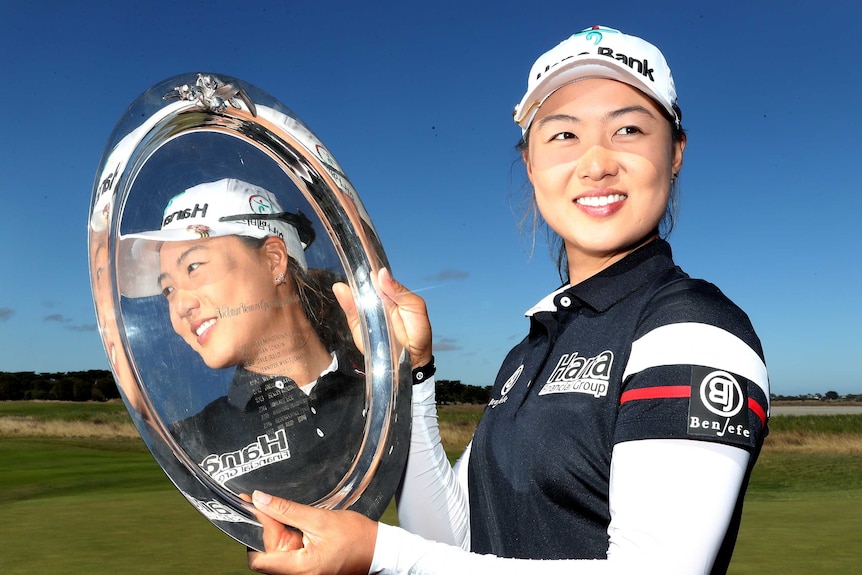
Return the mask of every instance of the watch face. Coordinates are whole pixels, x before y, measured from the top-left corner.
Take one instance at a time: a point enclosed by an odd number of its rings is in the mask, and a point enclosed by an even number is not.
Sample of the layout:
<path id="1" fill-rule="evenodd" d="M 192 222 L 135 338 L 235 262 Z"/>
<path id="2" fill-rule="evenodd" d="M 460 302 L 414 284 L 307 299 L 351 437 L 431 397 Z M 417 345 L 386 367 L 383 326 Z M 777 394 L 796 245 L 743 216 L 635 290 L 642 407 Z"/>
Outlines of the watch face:
<path id="1" fill-rule="evenodd" d="M 133 102 L 112 133 L 98 171 L 90 204 L 89 257 L 93 295 L 102 338 L 117 385 L 134 423 L 158 463 L 191 504 L 223 531 L 250 547 L 262 550 L 261 529 L 247 500 L 256 488 L 298 502 L 334 509 L 354 509 L 376 520 L 390 502 L 404 466 L 409 438 L 411 377 L 409 358 L 392 334 L 385 302 L 378 295 L 372 279 L 388 263 L 372 223 L 349 179 L 324 145 L 294 113 L 266 93 L 240 80 L 211 73 L 173 77 L 152 87 Z M 343 305 L 357 313 L 359 329 L 350 330 Z"/>

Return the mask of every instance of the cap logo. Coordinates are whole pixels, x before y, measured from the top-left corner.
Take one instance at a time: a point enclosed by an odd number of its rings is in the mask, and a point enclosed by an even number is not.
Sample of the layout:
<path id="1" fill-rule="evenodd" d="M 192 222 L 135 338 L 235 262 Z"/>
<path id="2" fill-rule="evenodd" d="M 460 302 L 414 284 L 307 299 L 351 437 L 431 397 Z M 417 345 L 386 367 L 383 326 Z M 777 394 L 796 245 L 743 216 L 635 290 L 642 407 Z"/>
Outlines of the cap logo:
<path id="1" fill-rule="evenodd" d="M 604 47 L 600 47 L 598 50 L 598 55 L 606 56 L 618 60 L 633 70 L 634 71 L 637 66 L 637 72 L 654 82 L 655 80 L 653 74 L 654 68 L 649 68 L 649 64 L 646 58 L 639 60 L 635 58 L 626 56 L 625 54 L 614 54 L 613 49 Z"/>
<path id="2" fill-rule="evenodd" d="M 186 229 L 187 231 L 198 236 L 198 239 L 205 239 L 209 237 L 211 228 L 208 226 L 200 224 L 191 224 Z"/>
<path id="3" fill-rule="evenodd" d="M 594 45 L 598 45 L 603 39 L 603 33 L 619 33 L 619 31 L 597 26 L 590 29 L 587 29 L 573 35 L 573 37 L 580 36 L 584 36 L 586 41 L 594 40 Z"/>
<path id="4" fill-rule="evenodd" d="M 162 228 L 167 226 L 176 219 L 177 220 L 181 220 L 198 217 L 205 218 L 208 207 L 208 204 L 204 204 L 202 208 L 197 202 L 193 208 L 187 208 L 180 210 L 178 210 L 165 216 L 162 224 Z"/>
<path id="5" fill-rule="evenodd" d="M 253 213 L 274 213 L 274 210 L 271 201 L 263 196 L 259 195 L 252 195 L 249 199 L 249 204 Z"/>

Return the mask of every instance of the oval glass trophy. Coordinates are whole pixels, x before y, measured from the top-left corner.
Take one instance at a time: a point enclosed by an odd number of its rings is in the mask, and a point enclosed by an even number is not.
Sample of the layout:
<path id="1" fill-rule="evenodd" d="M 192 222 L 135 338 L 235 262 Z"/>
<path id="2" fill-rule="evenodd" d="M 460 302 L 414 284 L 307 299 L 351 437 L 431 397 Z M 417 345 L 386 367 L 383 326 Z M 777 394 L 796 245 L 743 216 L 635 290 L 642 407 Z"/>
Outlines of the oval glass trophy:
<path id="1" fill-rule="evenodd" d="M 296 115 L 264 91 L 234 78 L 205 73 L 176 76 L 154 86 L 132 103 L 113 131 L 99 166 L 90 205 L 89 252 L 92 287 L 100 332 L 120 394 L 142 438 L 165 473 L 196 509 L 227 534 L 250 547 L 262 550 L 261 528 L 247 500 L 254 489 L 322 508 L 352 509 L 377 520 L 391 500 L 403 469 L 409 441 L 411 376 L 409 358 L 392 334 L 387 305 L 378 295 L 373 279 L 388 262 L 371 220 L 346 175 L 322 143 Z M 359 328 L 351 332 L 333 286 L 358 309 Z"/>

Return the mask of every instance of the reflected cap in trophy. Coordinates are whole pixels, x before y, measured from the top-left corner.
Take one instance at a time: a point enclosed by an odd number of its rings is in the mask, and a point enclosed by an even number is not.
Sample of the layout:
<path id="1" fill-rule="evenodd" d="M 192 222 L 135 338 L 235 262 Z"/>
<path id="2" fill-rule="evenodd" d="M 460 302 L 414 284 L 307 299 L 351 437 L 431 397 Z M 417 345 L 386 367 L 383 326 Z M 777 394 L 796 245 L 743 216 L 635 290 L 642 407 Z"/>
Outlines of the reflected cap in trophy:
<path id="1" fill-rule="evenodd" d="M 160 271 L 159 251 L 163 242 L 191 241 L 233 235 L 262 239 L 269 236 L 279 237 L 284 241 L 288 255 L 297 262 L 305 272 L 308 268 L 304 251 L 314 240 L 315 233 L 310 221 L 301 212 L 293 213 L 284 212 L 274 194 L 259 186 L 235 178 L 227 178 L 196 185 L 173 197 L 165 207 L 160 229 L 123 235 L 120 239 L 121 258 L 125 261 L 119 279 L 120 293 L 127 297 L 138 298 L 158 295 L 162 292 L 158 282 Z"/>

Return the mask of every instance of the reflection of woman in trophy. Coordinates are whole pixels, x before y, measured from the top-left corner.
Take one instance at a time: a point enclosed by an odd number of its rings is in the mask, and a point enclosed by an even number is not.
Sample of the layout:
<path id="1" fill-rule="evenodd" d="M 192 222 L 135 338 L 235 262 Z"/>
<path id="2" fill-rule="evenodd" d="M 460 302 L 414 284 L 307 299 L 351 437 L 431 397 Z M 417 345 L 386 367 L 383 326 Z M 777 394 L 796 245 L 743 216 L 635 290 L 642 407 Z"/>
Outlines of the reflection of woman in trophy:
<path id="1" fill-rule="evenodd" d="M 114 197 L 110 184 L 111 175 L 107 177 L 92 209 L 89 225 L 88 247 L 91 288 L 93 292 L 97 324 L 113 374 L 119 390 L 125 398 L 133 418 L 139 416 L 145 419 L 149 418 L 145 405 L 136 385 L 133 372 L 123 350 L 116 319 L 115 303 L 109 280 L 109 247 L 108 230 L 110 226 L 111 209 Z"/>
<path id="2" fill-rule="evenodd" d="M 89 247 L 91 282 L 99 331 L 103 340 L 114 378 L 128 405 L 130 414 L 139 431 L 162 468 L 166 471 L 185 498 L 207 518 L 215 522 L 229 522 L 238 530 L 237 524 L 251 522 L 213 498 L 212 493 L 199 482 L 180 470 L 180 465 L 175 456 L 167 449 L 161 429 L 154 425 L 150 412 L 139 390 L 132 368 L 124 351 L 117 324 L 114 298 L 109 279 L 109 240 L 108 235 L 113 202 L 115 198 L 111 183 L 113 173 L 101 180 L 103 184 L 92 211 L 89 226 Z"/>
<path id="3" fill-rule="evenodd" d="M 213 369 L 237 366 L 228 394 L 207 405 L 201 412 L 172 426 L 179 445 L 216 481 L 239 493 L 266 485 L 280 491 L 287 489 L 303 500 L 314 501 L 329 492 L 348 471 L 363 436 L 365 392 L 361 358 L 357 356 L 342 313 L 330 290 L 337 278 L 324 270 L 308 270 L 304 249 L 315 239 L 311 223 L 304 215 L 283 212 L 275 196 L 264 189 L 234 178 L 196 185 L 171 199 L 164 211 L 160 229 L 126 235 L 121 238 L 120 290 L 126 297 L 165 296 L 173 329 Z"/>

